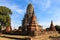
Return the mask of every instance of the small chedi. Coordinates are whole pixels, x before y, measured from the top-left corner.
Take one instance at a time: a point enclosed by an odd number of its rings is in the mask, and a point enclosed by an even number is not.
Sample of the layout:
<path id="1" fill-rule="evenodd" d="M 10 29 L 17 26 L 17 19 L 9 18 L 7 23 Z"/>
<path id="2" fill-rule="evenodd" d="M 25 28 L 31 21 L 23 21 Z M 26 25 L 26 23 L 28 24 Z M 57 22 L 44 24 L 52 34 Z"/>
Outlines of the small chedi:
<path id="1" fill-rule="evenodd" d="M 7 33 L 11 33 L 12 29 L 12 27 L 10 26 L 6 26 L 8 27 L 3 28 L 2 33 L 6 34 Z"/>
<path id="2" fill-rule="evenodd" d="M 50 31 L 56 31 L 54 24 L 53 26 L 53 21 L 51 21 L 50 27 Z"/>
<path id="3" fill-rule="evenodd" d="M 41 30 L 36 21 L 36 17 L 34 13 L 34 9 L 32 5 L 33 4 L 29 4 L 27 8 L 27 10 L 22 23 L 22 28 L 23 34 L 28 35 L 38 35 L 40 31 Z"/>
<path id="4" fill-rule="evenodd" d="M 11 26 L 7 27 L 6 27 L 5 31 L 7 32 L 11 32 L 12 30 Z"/>

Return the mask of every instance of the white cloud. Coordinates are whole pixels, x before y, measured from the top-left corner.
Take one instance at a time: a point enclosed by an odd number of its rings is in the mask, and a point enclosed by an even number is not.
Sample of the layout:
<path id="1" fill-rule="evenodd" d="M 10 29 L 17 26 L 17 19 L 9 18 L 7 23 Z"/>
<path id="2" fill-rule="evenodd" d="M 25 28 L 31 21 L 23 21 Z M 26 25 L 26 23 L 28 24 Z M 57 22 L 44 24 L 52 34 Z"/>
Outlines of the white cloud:
<path id="1" fill-rule="evenodd" d="M 32 3 L 36 5 L 37 5 L 38 9 L 42 10 L 43 11 L 48 10 L 46 9 L 50 8 L 51 4 L 51 1 L 49 0 L 32 0 Z M 41 8 L 43 9 L 40 9 Z"/>
<path id="2" fill-rule="evenodd" d="M 5 0 L 4 1 L 0 0 L 0 6 L 5 6 L 9 8 L 14 12 L 16 12 L 20 14 L 23 14 L 25 11 L 25 9 L 23 9 L 19 8 L 19 6 L 15 4 L 10 3 Z"/>
<path id="3" fill-rule="evenodd" d="M 47 0 L 45 7 L 45 9 L 49 8 L 51 5 L 51 4 L 50 0 Z"/>
<path id="4" fill-rule="evenodd" d="M 49 21 L 49 20 L 53 20 L 54 25 L 60 25 L 60 9 L 56 8 L 55 9 L 53 8 L 53 10 L 47 12 L 52 15 L 49 15 L 51 17 L 47 18 L 47 20 L 41 21 L 38 22 L 40 25 L 42 25 L 44 29 L 50 26 L 51 21 Z M 50 19 L 48 20 L 48 19 Z M 47 17 L 48 17 L 48 16 Z M 48 20 L 48 21 L 47 20 Z M 40 22 L 40 23 L 39 22 Z"/>

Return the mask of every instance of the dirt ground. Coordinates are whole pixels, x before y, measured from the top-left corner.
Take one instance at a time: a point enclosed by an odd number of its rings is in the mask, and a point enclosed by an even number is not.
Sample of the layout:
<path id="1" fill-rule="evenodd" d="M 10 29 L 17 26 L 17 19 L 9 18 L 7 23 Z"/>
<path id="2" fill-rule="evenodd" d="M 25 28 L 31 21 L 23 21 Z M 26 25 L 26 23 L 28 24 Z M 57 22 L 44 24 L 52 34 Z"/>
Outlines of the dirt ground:
<path id="1" fill-rule="evenodd" d="M 43 34 L 36 36 L 33 37 L 29 36 L 25 36 L 15 35 L 11 35 L 1 34 L 0 36 L 0 40 L 25 40 L 23 39 L 27 40 L 25 39 L 32 40 L 60 40 L 60 37 L 58 38 L 50 38 L 51 36 L 54 37 L 60 36 L 60 35 L 60 34 L 56 33 L 49 33 L 51 34 L 46 33 L 44 34 Z"/>

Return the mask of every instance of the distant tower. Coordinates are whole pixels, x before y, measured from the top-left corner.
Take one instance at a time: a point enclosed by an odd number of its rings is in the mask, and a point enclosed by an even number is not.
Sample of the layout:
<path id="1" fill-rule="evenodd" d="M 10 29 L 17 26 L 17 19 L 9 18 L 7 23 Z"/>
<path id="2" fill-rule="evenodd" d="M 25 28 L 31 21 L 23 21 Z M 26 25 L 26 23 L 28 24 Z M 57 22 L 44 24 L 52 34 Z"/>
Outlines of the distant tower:
<path id="1" fill-rule="evenodd" d="M 53 21 L 51 19 L 50 30 L 51 31 L 56 31 L 54 24 L 53 26 Z"/>

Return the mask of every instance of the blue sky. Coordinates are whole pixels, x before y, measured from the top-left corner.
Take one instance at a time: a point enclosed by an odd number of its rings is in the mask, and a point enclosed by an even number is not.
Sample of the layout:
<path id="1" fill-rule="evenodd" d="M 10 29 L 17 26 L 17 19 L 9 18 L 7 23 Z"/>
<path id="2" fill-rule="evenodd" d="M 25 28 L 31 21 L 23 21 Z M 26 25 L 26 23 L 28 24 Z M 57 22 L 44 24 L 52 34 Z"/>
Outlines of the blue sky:
<path id="1" fill-rule="evenodd" d="M 18 28 L 18 26 L 20 26 L 22 22 L 24 15 L 26 12 L 27 5 L 30 3 L 32 3 L 32 4 L 34 7 L 35 14 L 37 18 L 37 23 L 42 26 L 44 27 L 42 28 L 46 28 L 49 27 L 51 20 L 53 20 L 55 26 L 56 25 L 60 25 L 60 0 L 0 0 L 0 6 L 5 6 L 11 9 L 13 14 L 11 16 L 11 25 L 14 30 L 14 28 Z"/>

